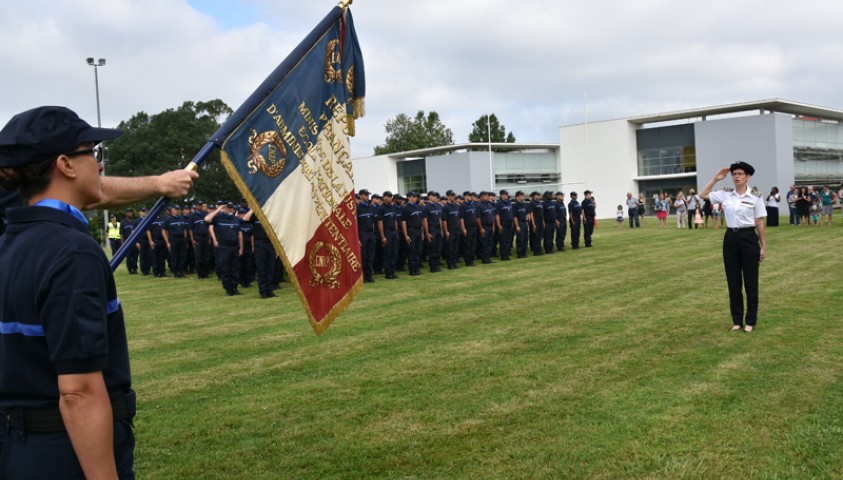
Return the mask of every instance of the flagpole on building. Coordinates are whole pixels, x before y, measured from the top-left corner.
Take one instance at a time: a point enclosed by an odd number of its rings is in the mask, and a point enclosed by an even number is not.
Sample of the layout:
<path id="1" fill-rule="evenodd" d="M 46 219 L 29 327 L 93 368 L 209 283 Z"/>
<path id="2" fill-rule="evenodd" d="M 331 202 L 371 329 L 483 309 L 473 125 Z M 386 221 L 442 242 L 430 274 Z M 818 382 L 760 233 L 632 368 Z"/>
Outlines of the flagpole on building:
<path id="1" fill-rule="evenodd" d="M 495 189 L 494 180 L 494 168 L 492 152 L 491 133 L 490 121 L 491 115 L 487 115 L 487 122 L 488 144 L 489 159 L 490 173 L 490 191 L 493 191 Z"/>

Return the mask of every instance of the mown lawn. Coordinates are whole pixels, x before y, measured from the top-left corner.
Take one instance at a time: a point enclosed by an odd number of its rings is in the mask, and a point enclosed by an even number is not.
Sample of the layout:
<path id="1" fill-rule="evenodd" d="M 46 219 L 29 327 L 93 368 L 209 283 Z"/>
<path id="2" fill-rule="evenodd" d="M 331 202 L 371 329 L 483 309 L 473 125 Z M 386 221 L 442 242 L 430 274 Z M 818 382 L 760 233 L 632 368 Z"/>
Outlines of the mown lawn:
<path id="1" fill-rule="evenodd" d="M 285 283 L 278 299 L 260 300 L 255 286 L 229 299 L 215 280 L 131 277 L 121 267 L 116 278 L 127 321 L 135 384 L 138 395 L 136 467 L 139 478 L 347 479 L 530 478 L 843 478 L 843 324 L 841 318 L 843 222 L 818 228 L 781 226 L 769 232 L 768 259 L 762 267 L 760 324 L 753 334 L 732 334 L 720 248 L 723 232 L 675 230 L 658 230 L 650 217 L 641 230 L 617 229 L 613 220 L 600 221 L 593 248 L 457 270 L 368 284 L 351 308 L 320 338 L 312 332 L 290 285 Z"/>

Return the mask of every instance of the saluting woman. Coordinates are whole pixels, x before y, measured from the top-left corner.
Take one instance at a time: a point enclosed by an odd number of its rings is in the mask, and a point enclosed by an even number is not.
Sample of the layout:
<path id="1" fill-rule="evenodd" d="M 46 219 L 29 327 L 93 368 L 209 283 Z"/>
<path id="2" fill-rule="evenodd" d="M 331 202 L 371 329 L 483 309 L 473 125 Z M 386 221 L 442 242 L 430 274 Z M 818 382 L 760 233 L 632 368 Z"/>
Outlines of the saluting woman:
<path id="1" fill-rule="evenodd" d="M 764 220 L 766 209 L 762 199 L 751 194 L 747 186 L 749 180 L 755 171 L 752 166 L 744 162 L 737 162 L 718 171 L 700 193 L 703 198 L 710 199 L 713 204 L 720 204 L 726 219 L 727 228 L 723 243 L 723 257 L 730 299 L 730 310 L 733 323 L 732 332 L 738 332 L 743 328 L 746 333 L 753 331 L 757 323 L 759 266 L 766 256 L 766 237 Z M 727 177 L 730 173 L 735 187 L 733 191 L 712 191 L 715 184 Z M 746 314 L 744 314 L 743 289 L 746 293 Z"/>
<path id="2" fill-rule="evenodd" d="M 94 128 L 64 107 L 39 107 L 14 116 L 0 132 L 0 167 L 3 171 L 3 188 L 19 189 L 25 205 L 7 210 L 8 229 L 0 239 L 0 407 L 10 421 L 0 456 L 0 478 L 41 478 L 45 479 L 90 478 L 134 478 L 133 464 L 134 439 L 131 422 L 135 412 L 124 318 L 111 269 L 101 248 L 88 232 L 87 221 L 79 209 L 102 200 L 101 174 L 103 167 L 97 156 L 96 144 L 120 136 L 120 130 Z"/>

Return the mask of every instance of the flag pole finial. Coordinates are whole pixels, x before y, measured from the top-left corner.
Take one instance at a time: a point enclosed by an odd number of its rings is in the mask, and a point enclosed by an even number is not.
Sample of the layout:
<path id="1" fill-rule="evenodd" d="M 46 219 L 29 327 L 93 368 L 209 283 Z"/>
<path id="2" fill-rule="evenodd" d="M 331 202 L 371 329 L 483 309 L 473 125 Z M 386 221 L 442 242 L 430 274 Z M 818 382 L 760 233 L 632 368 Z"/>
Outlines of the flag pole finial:
<path id="1" fill-rule="evenodd" d="M 337 6 L 343 9 L 344 9 L 350 6 L 353 2 L 353 0 L 341 0 Z"/>

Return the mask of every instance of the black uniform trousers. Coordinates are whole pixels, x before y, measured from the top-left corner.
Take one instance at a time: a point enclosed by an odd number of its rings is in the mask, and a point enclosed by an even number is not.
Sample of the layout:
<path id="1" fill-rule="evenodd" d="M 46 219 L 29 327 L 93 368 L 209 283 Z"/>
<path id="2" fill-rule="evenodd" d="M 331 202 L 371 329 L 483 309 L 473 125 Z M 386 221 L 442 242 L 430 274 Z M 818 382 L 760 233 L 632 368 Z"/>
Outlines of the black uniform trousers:
<path id="1" fill-rule="evenodd" d="M 462 235 L 461 229 L 457 228 L 448 231 L 449 235 L 444 245 L 444 249 L 447 266 L 450 269 L 456 268 L 459 256 L 459 248 L 461 243 Z"/>
<path id="2" fill-rule="evenodd" d="M 480 258 L 484 264 L 491 263 L 491 255 L 494 232 L 494 228 L 493 225 L 483 225 L 484 233 L 480 235 L 479 242 L 480 246 L 479 250 L 480 254 Z"/>
<path id="3" fill-rule="evenodd" d="M 580 233 L 582 222 L 580 221 L 573 221 L 571 225 L 571 246 L 574 250 L 579 248 Z"/>
<path id="4" fill-rule="evenodd" d="M 556 249 L 559 251 L 564 251 L 565 247 L 564 244 L 567 233 L 567 221 L 560 221 L 559 225 L 556 229 Z"/>
<path id="5" fill-rule="evenodd" d="M 375 249 L 375 235 L 373 231 L 360 231 L 359 236 L 361 252 L 364 281 L 371 281 L 373 278 L 373 269 Z"/>
<path id="6" fill-rule="evenodd" d="M 723 257 L 730 301 L 730 311 L 734 325 L 742 325 L 745 317 L 745 324 L 754 326 L 757 320 L 758 304 L 758 287 L 760 252 L 759 238 L 754 228 L 749 228 L 738 230 L 728 229 L 724 237 L 723 246 Z M 743 292 L 744 288 L 746 292 L 746 313 L 744 318 L 744 309 Z"/>
<path id="7" fill-rule="evenodd" d="M 0 456 L 0 479 L 46 479 L 85 478 L 80 464 L 67 432 L 41 433 L 25 432 L 12 428 L 2 434 L 5 438 Z M 135 440 L 131 420 L 114 421 L 113 439 L 115 459 L 118 475 L 121 480 L 132 480 L 136 477 L 133 469 Z"/>
<path id="8" fill-rule="evenodd" d="M 396 269 L 396 264 L 399 242 L 398 232 L 394 230 L 385 230 L 384 235 L 387 241 L 386 245 L 382 245 L 384 269 L 386 278 L 390 278 L 395 277 Z"/>
<path id="9" fill-rule="evenodd" d="M 544 249 L 546 253 L 553 253 L 554 249 L 555 221 L 551 223 L 545 223 L 544 228 L 543 234 L 544 240 Z"/>
<path id="10" fill-rule="evenodd" d="M 275 263 L 275 252 L 270 240 L 262 240 L 256 238 L 254 244 L 254 257 L 256 268 L 256 276 L 260 295 L 268 295 L 273 292 Z"/>
<path id="11" fill-rule="evenodd" d="M 408 236 L 410 237 L 410 241 L 407 247 L 407 256 L 409 273 L 412 275 L 416 275 L 420 273 L 422 246 L 423 243 L 422 238 L 422 231 L 419 229 L 408 229 Z"/>
<path id="12" fill-rule="evenodd" d="M 406 271 L 407 258 L 408 254 L 408 245 L 403 238 L 403 234 L 400 234 L 397 248 L 396 261 L 396 271 Z"/>
<path id="13" fill-rule="evenodd" d="M 169 253 L 166 246 L 166 242 L 162 239 L 158 240 L 154 240 L 153 259 L 153 272 L 156 277 L 161 277 L 165 276 L 165 261 L 168 257 Z"/>
<path id="14" fill-rule="evenodd" d="M 508 260 L 511 255 L 513 235 L 513 230 L 511 225 L 502 225 L 502 227 L 499 236 L 499 255 L 502 260 Z"/>
<path id="15" fill-rule="evenodd" d="M 583 228 L 584 232 L 584 242 L 586 247 L 590 247 L 592 244 L 592 234 L 593 236 L 595 217 L 586 217 Z"/>
<path id="16" fill-rule="evenodd" d="M 170 267 L 172 272 L 175 277 L 182 277 L 186 271 L 187 251 L 187 238 L 181 236 L 171 238 L 170 247 L 171 245 L 170 254 Z"/>
<path id="17" fill-rule="evenodd" d="M 431 239 L 428 242 L 428 260 L 431 273 L 432 272 L 436 272 L 440 270 L 442 248 L 444 239 L 441 231 L 430 232 Z"/>
<path id="18" fill-rule="evenodd" d="M 188 237 L 186 245 L 187 245 L 186 258 L 186 273 L 193 273 L 196 271 L 195 254 L 195 248 L 193 244 Z"/>
<path id="19" fill-rule="evenodd" d="M 127 269 L 130 274 L 136 274 L 138 269 L 139 250 L 136 245 L 132 245 L 130 249 L 128 250 L 126 258 L 126 263 Z"/>
<path id="20" fill-rule="evenodd" d="M 238 244 L 227 245 L 220 243 L 218 249 L 218 271 L 224 288 L 227 294 L 232 294 L 236 291 L 239 282 L 238 275 L 238 268 L 239 248 Z"/>
<path id="21" fill-rule="evenodd" d="M 385 258 L 384 246 L 378 237 L 377 232 L 376 234 L 373 265 L 373 270 L 375 274 L 384 274 Z"/>
<path id="22" fill-rule="evenodd" d="M 109 242 L 112 253 L 112 257 L 118 251 L 122 244 L 122 239 L 118 238 L 116 239 L 112 238 L 108 238 Z"/>
<path id="23" fill-rule="evenodd" d="M 244 243 L 243 254 L 239 258 L 239 271 L 238 278 L 239 282 L 244 288 L 249 287 L 254 279 L 255 265 L 255 259 L 252 247 L 251 237 L 247 238 L 244 238 Z"/>
<path id="24" fill-rule="evenodd" d="M 478 231 L 476 227 L 466 228 L 466 233 L 462 240 L 463 250 L 463 255 L 466 265 L 473 265 L 475 260 L 475 255 L 477 247 L 477 241 Z"/>
<path id="25" fill-rule="evenodd" d="M 544 235 L 544 225 L 543 221 L 539 221 L 535 223 L 535 229 L 532 230 L 530 234 L 530 244 L 534 255 L 542 255 L 542 242 Z"/>
<path id="26" fill-rule="evenodd" d="M 195 262 L 196 270 L 198 278 L 208 278 L 210 267 L 212 260 L 212 248 L 209 236 L 205 235 L 203 236 L 195 236 L 194 239 L 196 243 L 194 247 Z"/>
<path id="27" fill-rule="evenodd" d="M 520 231 L 516 231 L 516 253 L 518 258 L 525 258 L 527 255 L 528 242 L 530 234 L 529 229 L 529 222 L 525 221 L 519 221 L 519 225 Z"/>
<path id="28" fill-rule="evenodd" d="M 148 241 L 149 240 L 142 240 L 138 243 L 140 243 L 139 257 L 139 262 L 140 270 L 143 275 L 148 275 L 151 270 L 153 261 L 153 257 L 152 250 Z"/>

